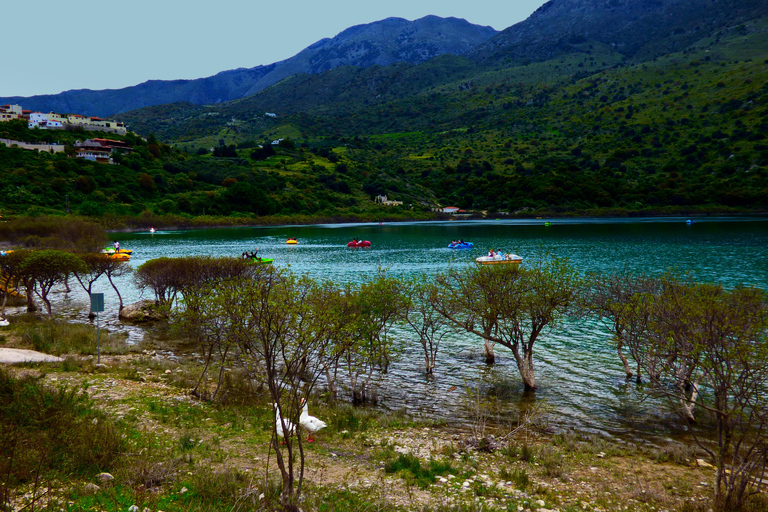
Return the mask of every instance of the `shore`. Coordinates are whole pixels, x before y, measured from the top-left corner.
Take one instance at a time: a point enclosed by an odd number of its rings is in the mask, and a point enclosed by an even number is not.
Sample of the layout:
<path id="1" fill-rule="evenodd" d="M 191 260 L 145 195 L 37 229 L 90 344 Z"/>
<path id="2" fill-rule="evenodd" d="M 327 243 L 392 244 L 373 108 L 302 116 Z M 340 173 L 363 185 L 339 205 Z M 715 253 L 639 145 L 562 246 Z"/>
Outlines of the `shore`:
<path id="1" fill-rule="evenodd" d="M 312 413 L 330 425 L 316 434 L 316 443 L 302 442 L 307 456 L 301 510 L 462 511 L 479 510 L 556 512 L 595 511 L 707 511 L 715 472 L 693 449 L 638 447 L 579 432 L 548 435 L 546 425 L 536 420 L 513 432 L 494 430 L 480 422 L 463 430 L 437 423 L 418 423 L 402 415 L 328 404 L 312 398 Z M 203 402 L 189 393 L 199 371 L 195 355 L 137 346 L 124 354 L 103 354 L 98 367 L 93 356 L 65 356 L 65 361 L 2 366 L 11 375 L 35 377 L 50 387 L 86 392 L 94 407 L 105 414 L 126 442 L 125 452 L 108 469 L 112 479 L 106 480 L 96 472 L 57 480 L 45 488 L 47 502 L 71 504 L 66 510 L 93 510 L 87 503 L 99 503 L 97 510 L 126 510 L 131 504 L 148 511 L 235 510 L 248 499 L 252 509 L 275 510 L 278 505 L 274 479 L 279 476 L 269 447 L 274 415 L 265 395 L 240 396 L 235 383 L 222 403 Z M 14 511 L 29 505 L 35 490 L 32 482 L 13 489 L 10 496 Z M 219 507 L 206 505 L 205 497 L 225 483 L 235 482 L 233 496 L 222 496 Z M 24 348 L 19 337 L 6 335 L 6 348 Z M 429 472 L 438 463 L 442 470 Z"/>

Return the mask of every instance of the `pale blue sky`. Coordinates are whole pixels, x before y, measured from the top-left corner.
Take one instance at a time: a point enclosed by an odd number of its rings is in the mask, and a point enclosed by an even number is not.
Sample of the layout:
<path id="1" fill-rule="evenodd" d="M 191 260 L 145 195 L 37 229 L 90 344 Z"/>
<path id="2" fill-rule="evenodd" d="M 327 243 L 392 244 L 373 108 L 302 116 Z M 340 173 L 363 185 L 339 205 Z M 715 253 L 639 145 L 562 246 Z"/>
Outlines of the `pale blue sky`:
<path id="1" fill-rule="evenodd" d="M 546 0 L 388 0 L 371 2 L 367 0 L 270 0 L 130 0 L 126 1 L 106 0 L 9 0 L 2 10 L 3 27 L 0 31 L 0 48 L 4 49 L 0 69 L 0 96 L 27 96 L 58 93 L 70 89 L 114 89 L 135 85 L 150 79 L 189 79 L 205 77 L 230 69 L 270 64 L 290 57 L 322 38 L 333 37 L 348 27 L 394 16 L 412 20 L 428 15 L 463 18 L 472 23 L 501 30 L 525 19 Z"/>

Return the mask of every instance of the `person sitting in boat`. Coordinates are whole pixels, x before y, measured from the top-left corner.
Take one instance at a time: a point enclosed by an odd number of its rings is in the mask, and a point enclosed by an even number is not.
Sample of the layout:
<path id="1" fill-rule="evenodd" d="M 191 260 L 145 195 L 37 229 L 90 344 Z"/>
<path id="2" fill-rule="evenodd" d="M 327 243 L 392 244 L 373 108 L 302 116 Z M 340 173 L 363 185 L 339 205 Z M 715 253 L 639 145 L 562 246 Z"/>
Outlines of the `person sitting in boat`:
<path id="1" fill-rule="evenodd" d="M 495 253 L 493 248 L 489 251 L 488 256 L 488 257 L 492 257 L 491 258 L 495 256 Z"/>

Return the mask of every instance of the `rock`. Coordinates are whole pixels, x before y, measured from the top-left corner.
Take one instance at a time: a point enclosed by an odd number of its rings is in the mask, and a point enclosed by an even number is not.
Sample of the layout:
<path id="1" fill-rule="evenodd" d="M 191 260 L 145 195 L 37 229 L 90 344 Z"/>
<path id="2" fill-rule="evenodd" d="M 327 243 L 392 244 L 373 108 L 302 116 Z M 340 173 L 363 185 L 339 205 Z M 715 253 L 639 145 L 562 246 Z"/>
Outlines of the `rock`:
<path id="1" fill-rule="evenodd" d="M 545 502 L 542 500 L 540 499 L 535 502 L 535 504 L 539 507 L 543 507 L 545 506 Z"/>
<path id="2" fill-rule="evenodd" d="M 108 482 L 114 480 L 114 476 L 109 473 L 103 472 L 104 473 L 99 473 L 96 477 L 99 481 L 104 482 Z"/>
<path id="3" fill-rule="evenodd" d="M 696 465 L 700 467 L 711 468 L 715 467 L 702 459 L 696 459 Z"/>
<path id="4" fill-rule="evenodd" d="M 160 306 L 156 301 L 147 300 L 143 300 L 126 306 L 120 311 L 119 316 L 122 320 L 137 322 L 155 321 L 167 319 L 169 315 L 168 309 Z"/>
<path id="5" fill-rule="evenodd" d="M 128 508 L 128 512 L 139 512 L 139 508 L 136 504 L 132 505 Z"/>
<path id="6" fill-rule="evenodd" d="M 101 487 L 93 483 L 89 483 L 85 485 L 85 491 L 89 493 L 94 493 L 98 492 L 101 488 Z"/>

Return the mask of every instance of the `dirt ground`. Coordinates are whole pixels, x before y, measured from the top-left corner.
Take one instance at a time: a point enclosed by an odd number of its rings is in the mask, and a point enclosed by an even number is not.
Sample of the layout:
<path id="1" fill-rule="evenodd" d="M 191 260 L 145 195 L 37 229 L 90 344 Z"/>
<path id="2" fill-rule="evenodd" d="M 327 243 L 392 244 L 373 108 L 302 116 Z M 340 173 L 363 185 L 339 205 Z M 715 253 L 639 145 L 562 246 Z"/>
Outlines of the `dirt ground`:
<path id="1" fill-rule="evenodd" d="M 404 510 L 468 510 L 609 511 L 642 510 L 652 511 L 707 510 L 714 476 L 713 468 L 695 457 L 673 461 L 665 453 L 643 452 L 616 445 L 609 440 L 587 440 L 576 435 L 568 439 L 530 434 L 483 452 L 470 447 L 471 433 L 447 428 L 417 426 L 405 428 L 377 428 L 358 433 L 319 431 L 316 443 L 303 443 L 307 455 L 305 484 L 315 489 L 344 489 Z M 215 471 L 236 470 L 260 479 L 267 470 L 277 474 L 265 432 L 255 432 L 248 420 L 236 419 L 221 424 L 212 405 L 198 400 L 183 389 L 169 383 L 174 371 L 182 371 L 168 363 L 168 354 L 146 353 L 102 357 L 103 366 L 94 371 L 63 371 L 58 364 L 6 366 L 13 374 L 32 373 L 42 376 L 51 386 L 65 386 L 85 390 L 98 406 L 116 422 L 130 422 L 135 429 L 169 444 L 186 437 L 199 449 L 195 464 Z M 456 473 L 437 476 L 432 484 L 422 489 L 396 473 L 385 473 L 381 452 L 385 450 L 399 454 L 412 454 L 425 464 L 432 460 L 448 460 Z M 196 418 L 187 424 L 165 417 L 181 411 Z"/>

